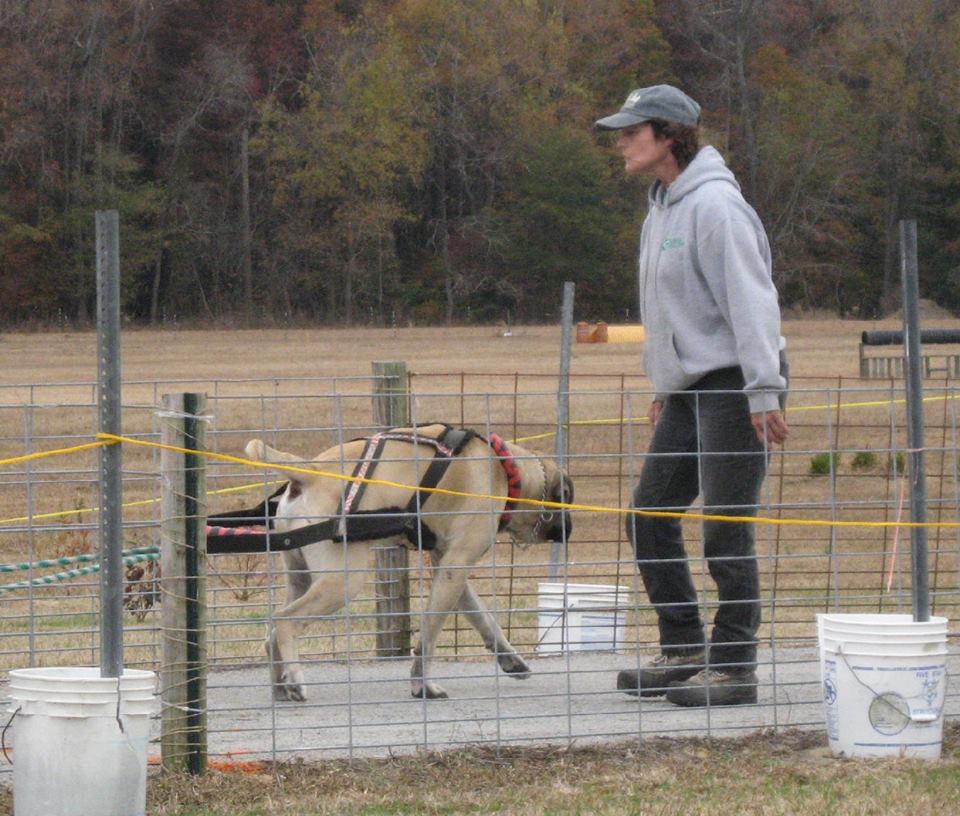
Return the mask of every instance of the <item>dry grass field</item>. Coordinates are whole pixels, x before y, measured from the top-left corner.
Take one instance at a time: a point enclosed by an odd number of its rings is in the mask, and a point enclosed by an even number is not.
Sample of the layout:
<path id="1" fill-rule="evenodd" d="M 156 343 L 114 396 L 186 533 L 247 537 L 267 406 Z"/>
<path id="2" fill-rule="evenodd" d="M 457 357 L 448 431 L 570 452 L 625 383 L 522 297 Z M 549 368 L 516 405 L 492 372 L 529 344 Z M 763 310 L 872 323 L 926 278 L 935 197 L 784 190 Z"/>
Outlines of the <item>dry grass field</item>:
<path id="1" fill-rule="evenodd" d="M 246 378 L 368 377 L 372 360 L 405 360 L 413 371 L 460 373 L 525 373 L 556 374 L 559 366 L 560 330 L 554 326 L 520 327 L 505 332 L 497 327 L 366 329 L 166 330 L 131 329 L 124 332 L 121 343 L 124 381 L 197 382 Z M 96 381 L 96 337 L 94 332 L 13 333 L 0 333 L 0 357 L 3 367 L 2 387 Z M 858 376 L 857 349 L 862 331 L 902 328 L 898 318 L 879 321 L 844 321 L 832 319 L 785 320 L 783 329 L 791 355 L 794 377 L 822 379 L 853 378 Z M 638 373 L 637 343 L 573 344 L 572 374 L 634 375 Z M 924 328 L 958 328 L 958 321 L 930 308 L 922 319 Z"/>
<path id="2" fill-rule="evenodd" d="M 305 456 L 371 428 L 371 362 L 402 360 L 411 376 L 413 418 L 494 430 L 544 455 L 554 453 L 560 342 L 558 327 L 460 328 L 125 331 L 122 339 L 124 436 L 157 441 L 161 394 L 196 390 L 208 394 L 209 448 L 237 457 L 253 435 Z M 788 415 L 794 434 L 772 457 L 761 516 L 776 522 L 758 524 L 758 541 L 770 603 L 763 634 L 784 641 L 810 638 L 812 615 L 830 602 L 861 610 L 909 610 L 908 535 L 884 526 L 823 526 L 832 521 L 887 525 L 903 512 L 904 403 L 897 383 L 859 378 L 858 347 L 862 330 L 901 327 L 898 319 L 874 323 L 803 318 L 784 322 L 793 375 Z M 572 344 L 568 469 L 577 483 L 575 530 L 562 572 L 570 582 L 634 586 L 635 579 L 621 516 L 647 443 L 649 384 L 640 374 L 639 343 Z M 0 457 L 67 448 L 95 438 L 96 335 L 87 333 L 9 333 L 0 337 Z M 90 551 L 96 535 L 97 472 L 96 451 L 48 458 L 0 472 L 0 556 L 5 561 L 57 557 Z M 48 662 L 89 657 L 95 628 L 94 576 L 30 594 L 9 593 L 0 666 L 15 667 L 35 633 L 27 621 L 50 614 L 41 626 Z M 259 623 L 266 611 L 270 567 L 259 556 L 211 559 L 213 615 L 220 624 L 211 657 L 226 662 L 259 657 Z M 548 577 L 547 553 L 541 548 L 521 552 L 500 545 L 472 577 L 486 595 L 497 593 L 510 638 L 522 649 L 536 646 L 536 584 Z M 927 380 L 927 468 L 933 520 L 953 520 L 957 493 L 954 382 Z M 147 545 L 157 540 L 158 451 L 130 443 L 124 445 L 125 546 Z M 335 623 L 317 628 L 314 656 L 368 653 L 374 628 L 372 593 L 354 607 L 349 640 Z M 214 461 L 209 464 L 210 513 L 251 504 L 258 491 L 224 492 L 262 483 L 264 472 Z M 957 563 L 955 530 L 930 531 L 934 597 L 942 613 L 956 606 Z M 145 626 L 128 634 L 130 658 L 148 664 L 157 658 L 149 614 Z M 636 610 L 628 639 L 641 645 L 654 640 L 649 611 Z M 471 633 L 454 624 L 444 645 L 457 651 L 478 646 Z M 957 323 L 926 307 L 923 328 L 952 328 Z M 425 592 L 429 574 L 416 569 L 415 600 Z M 708 603 L 713 590 L 703 568 L 699 580 Z M 688 532 L 695 552 L 700 523 L 691 520 Z M 828 472 L 815 475 L 816 459 Z"/>

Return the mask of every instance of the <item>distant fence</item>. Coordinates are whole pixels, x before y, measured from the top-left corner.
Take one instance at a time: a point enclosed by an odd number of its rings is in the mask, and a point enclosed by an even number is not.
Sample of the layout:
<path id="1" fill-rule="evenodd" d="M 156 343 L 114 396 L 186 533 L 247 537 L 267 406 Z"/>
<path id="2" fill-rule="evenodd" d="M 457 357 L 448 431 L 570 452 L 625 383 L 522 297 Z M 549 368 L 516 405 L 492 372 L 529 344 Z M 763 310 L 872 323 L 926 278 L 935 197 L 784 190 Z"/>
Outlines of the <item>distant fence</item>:
<path id="1" fill-rule="evenodd" d="M 285 592 L 281 561 L 257 555 L 207 558 L 203 725 L 209 759 L 359 756 L 469 744 L 496 745 L 584 742 L 674 734 L 734 734 L 758 728 L 822 727 L 814 616 L 821 611 L 909 612 L 911 588 L 906 492 L 906 421 L 901 383 L 795 378 L 788 415 L 794 432 L 787 447 L 772 452 L 757 532 L 762 577 L 761 704 L 734 712 L 679 712 L 660 700 L 629 700 L 614 689 L 616 671 L 657 653 L 656 618 L 637 580 L 620 510 L 627 505 L 650 436 L 645 417 L 651 395 L 631 376 L 571 376 L 568 467 L 576 486 L 573 535 L 563 559 L 560 584 L 624 589 L 629 602 L 595 609 L 611 638 L 581 638 L 586 648 L 557 649 L 550 639 L 558 619 L 547 547 L 520 550 L 501 540 L 470 574 L 479 594 L 494 611 L 506 635 L 533 666 L 533 677 L 519 684 L 500 673 L 462 614 L 450 618 L 439 642 L 439 672 L 452 700 L 428 702 L 409 698 L 409 656 L 383 657 L 377 642 L 407 615 L 418 629 L 432 578 L 427 559 L 415 553 L 395 570 L 408 580 L 409 612 L 383 606 L 384 586 L 373 579 L 344 611 L 305 621 L 301 647 L 308 701 L 298 705 L 273 700 L 262 636 Z M 88 557 L 95 551 L 98 468 L 94 451 L 33 460 L 0 469 L 0 549 L 6 563 L 31 565 L 9 580 L 27 583 L 0 596 L 0 659 L 4 670 L 31 665 L 98 663 L 98 583 L 92 573 L 44 583 L 57 558 Z M 125 385 L 125 436 L 146 442 L 161 442 L 160 394 L 192 388 L 207 392 L 207 450 L 238 455 L 252 436 L 305 456 L 380 427 L 373 407 L 376 390 L 368 378 L 307 381 L 259 380 Z M 410 374 L 409 421 L 438 420 L 500 434 L 548 455 L 553 451 L 555 375 L 517 374 L 509 378 L 493 373 Z M 932 613 L 950 618 L 954 658 L 960 602 L 958 391 L 950 380 L 927 387 L 925 406 Z M 36 386 L 29 401 L 0 402 L 0 442 L 10 455 L 81 445 L 94 436 L 96 407 L 81 383 L 55 391 Z M 185 635 L 186 625 L 161 626 L 160 609 L 182 593 L 148 562 L 127 565 L 125 586 L 124 655 L 128 666 L 162 669 L 163 638 Z M 157 547 L 161 538 L 161 454 L 154 448 L 133 445 L 124 450 L 124 547 Z M 272 472 L 213 460 L 207 463 L 207 510 L 220 512 L 256 504 L 272 491 Z M 699 560 L 700 524 L 685 524 L 706 620 L 718 601 L 704 561 Z M 559 619 L 570 637 L 593 624 L 572 612 Z M 950 690 L 948 712 L 960 710 L 960 690 Z"/>
<path id="2" fill-rule="evenodd" d="M 860 376 L 868 378 L 903 378 L 905 369 L 904 331 L 863 331 L 859 348 Z M 933 329 L 920 331 L 920 343 L 928 345 L 951 345 L 959 347 L 953 350 L 939 351 L 921 350 L 921 364 L 923 377 L 960 378 L 960 330 Z M 893 351 L 889 350 L 889 346 L 901 346 Z"/>

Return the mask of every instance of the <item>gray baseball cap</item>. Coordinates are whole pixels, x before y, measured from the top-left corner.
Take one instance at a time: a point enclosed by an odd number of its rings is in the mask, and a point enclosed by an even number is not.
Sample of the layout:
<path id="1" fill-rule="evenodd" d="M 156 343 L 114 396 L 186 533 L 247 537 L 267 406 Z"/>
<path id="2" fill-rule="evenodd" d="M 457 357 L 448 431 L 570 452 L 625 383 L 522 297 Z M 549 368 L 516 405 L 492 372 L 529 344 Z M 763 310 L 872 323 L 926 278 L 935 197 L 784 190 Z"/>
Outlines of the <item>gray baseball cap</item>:
<path id="1" fill-rule="evenodd" d="M 629 95 L 619 112 L 596 121 L 596 127 L 602 130 L 617 130 L 629 127 L 654 119 L 659 119 L 689 126 L 697 126 L 700 120 L 700 105 L 680 90 L 670 85 L 656 85 L 650 87 L 635 89 Z"/>

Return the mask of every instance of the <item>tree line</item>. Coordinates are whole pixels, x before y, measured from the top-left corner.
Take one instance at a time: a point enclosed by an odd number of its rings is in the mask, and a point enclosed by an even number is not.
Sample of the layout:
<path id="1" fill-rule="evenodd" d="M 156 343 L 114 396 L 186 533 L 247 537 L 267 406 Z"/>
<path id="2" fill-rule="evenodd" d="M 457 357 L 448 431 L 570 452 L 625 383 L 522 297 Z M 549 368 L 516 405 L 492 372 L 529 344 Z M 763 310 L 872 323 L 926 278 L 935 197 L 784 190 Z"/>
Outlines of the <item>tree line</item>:
<path id="1" fill-rule="evenodd" d="M 592 121 L 616 109 L 634 86 L 677 83 L 703 104 L 706 140 L 723 152 L 771 235 L 776 281 L 784 306 L 872 318 L 897 307 L 899 291 L 898 222 L 915 217 L 920 227 L 921 294 L 960 311 L 960 2 L 953 0 L 436 0 L 0 0 L 0 315 L 9 324 L 89 323 L 95 307 L 93 212 L 117 208 L 121 221 L 123 313 L 129 321 L 256 325 L 284 322 L 334 325 L 556 320 L 563 280 L 577 283 L 577 319 L 635 320 L 635 251 L 645 206 L 644 183 L 625 179 L 610 136 L 593 132 Z"/>

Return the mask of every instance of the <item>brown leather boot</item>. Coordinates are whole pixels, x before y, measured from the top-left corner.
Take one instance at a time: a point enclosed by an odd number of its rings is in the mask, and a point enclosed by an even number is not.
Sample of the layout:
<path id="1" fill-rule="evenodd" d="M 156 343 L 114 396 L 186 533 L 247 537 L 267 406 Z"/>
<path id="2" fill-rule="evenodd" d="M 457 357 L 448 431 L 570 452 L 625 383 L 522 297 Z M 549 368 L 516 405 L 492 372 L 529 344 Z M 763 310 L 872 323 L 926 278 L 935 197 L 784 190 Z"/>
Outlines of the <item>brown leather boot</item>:
<path id="1" fill-rule="evenodd" d="M 667 654 L 662 652 L 648 664 L 638 669 L 631 669 L 620 671 L 617 678 L 617 688 L 631 695 L 645 697 L 662 696 L 667 692 L 672 681 L 681 681 L 698 673 L 705 666 L 705 650 L 701 649 L 691 652 Z"/>
<path id="2" fill-rule="evenodd" d="M 722 671 L 710 668 L 706 668 L 684 680 L 671 682 L 670 686 L 666 693 L 667 700 L 677 705 L 694 707 L 756 704 L 758 697 L 758 679 L 756 673 L 750 669 L 726 670 Z"/>

